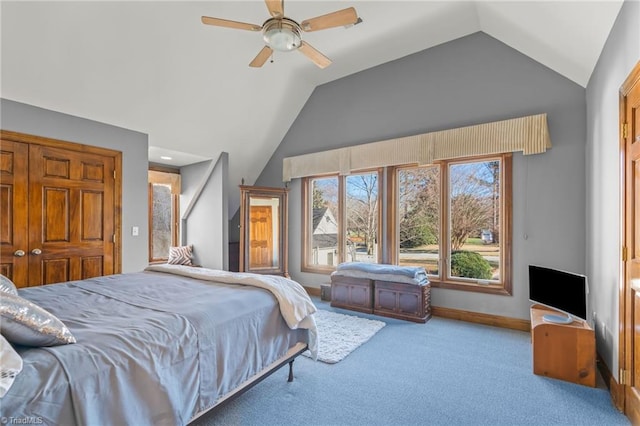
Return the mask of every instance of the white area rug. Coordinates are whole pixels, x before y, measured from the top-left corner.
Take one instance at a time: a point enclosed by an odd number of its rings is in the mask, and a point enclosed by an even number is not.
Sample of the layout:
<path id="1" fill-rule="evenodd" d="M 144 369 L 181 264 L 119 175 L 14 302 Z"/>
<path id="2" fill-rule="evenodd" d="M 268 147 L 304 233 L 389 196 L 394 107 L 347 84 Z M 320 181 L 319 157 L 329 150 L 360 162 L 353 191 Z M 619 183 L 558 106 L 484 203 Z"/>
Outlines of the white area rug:
<path id="1" fill-rule="evenodd" d="M 318 355 L 318 360 L 327 363 L 336 363 L 344 359 L 347 355 L 367 341 L 387 324 L 381 321 L 362 318 L 355 316 L 342 314 L 324 310 L 318 310 L 315 315 L 316 324 L 317 324 L 319 348 Z M 305 351 L 303 355 L 310 357 L 310 351 Z"/>

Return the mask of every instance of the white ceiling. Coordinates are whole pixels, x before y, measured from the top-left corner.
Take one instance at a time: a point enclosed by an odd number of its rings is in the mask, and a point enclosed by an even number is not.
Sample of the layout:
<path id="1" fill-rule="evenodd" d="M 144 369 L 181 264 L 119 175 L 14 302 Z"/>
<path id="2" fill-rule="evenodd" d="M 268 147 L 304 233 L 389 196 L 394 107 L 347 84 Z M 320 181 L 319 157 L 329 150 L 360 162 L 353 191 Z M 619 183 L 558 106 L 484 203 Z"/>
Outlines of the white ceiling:
<path id="1" fill-rule="evenodd" d="M 346 29 L 342 27 L 303 34 L 303 39 L 332 59 L 334 63 L 323 71 L 298 52 L 275 54 L 275 62 L 256 69 L 247 65 L 263 46 L 260 33 L 202 25 L 201 15 L 261 24 L 270 16 L 263 1 L 156 1 L 12 2 L 1 0 L 1 97 L 150 134 L 150 162 L 182 165 L 217 157 L 224 151 L 229 153 L 231 183 L 254 182 L 316 86 L 342 77 L 478 31 L 487 33 L 585 87 L 621 6 L 622 1 L 388 1 L 354 0 L 330 1 L 285 0 L 285 15 L 298 22 L 354 5 L 363 23 Z M 161 154 L 175 158 L 171 161 L 160 160 Z"/>

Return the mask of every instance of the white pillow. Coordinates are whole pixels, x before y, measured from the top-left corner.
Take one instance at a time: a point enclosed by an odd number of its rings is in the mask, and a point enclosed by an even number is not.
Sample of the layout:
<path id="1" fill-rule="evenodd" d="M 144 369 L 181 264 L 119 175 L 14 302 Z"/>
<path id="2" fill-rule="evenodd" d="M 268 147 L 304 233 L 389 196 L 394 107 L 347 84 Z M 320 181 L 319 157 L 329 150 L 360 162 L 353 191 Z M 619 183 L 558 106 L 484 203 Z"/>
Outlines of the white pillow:
<path id="1" fill-rule="evenodd" d="M 6 339 L 0 335 L 0 399 L 4 396 L 12 385 L 16 377 L 21 371 L 23 367 L 23 362 L 20 356 Z"/>
<path id="2" fill-rule="evenodd" d="M 188 245 L 186 246 L 170 247 L 169 253 L 168 264 L 187 265 L 189 266 L 192 265 L 192 259 L 193 245 Z"/>
<path id="3" fill-rule="evenodd" d="M 75 338 L 67 327 L 54 315 L 37 305 L 19 296 L 8 293 L 0 293 L 0 333 L 11 343 L 35 347 L 44 346 L 54 346 L 63 344 L 76 343 Z"/>
<path id="4" fill-rule="evenodd" d="M 9 293 L 16 295 L 18 294 L 17 289 L 15 285 L 10 279 L 5 276 L 0 274 L 0 292 L 4 292 Z"/>

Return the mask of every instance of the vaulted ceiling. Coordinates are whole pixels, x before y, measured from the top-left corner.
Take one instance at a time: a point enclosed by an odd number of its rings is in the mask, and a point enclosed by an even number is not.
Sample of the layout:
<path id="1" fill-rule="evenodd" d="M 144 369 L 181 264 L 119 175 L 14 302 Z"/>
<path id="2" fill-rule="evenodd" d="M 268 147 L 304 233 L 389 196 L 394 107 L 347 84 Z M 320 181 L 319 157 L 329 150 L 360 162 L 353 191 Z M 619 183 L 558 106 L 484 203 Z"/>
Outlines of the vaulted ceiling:
<path id="1" fill-rule="evenodd" d="M 340 27 L 302 34 L 303 39 L 334 61 L 328 68 L 320 69 L 299 52 L 276 53 L 261 69 L 247 66 L 264 45 L 261 33 L 203 25 L 200 16 L 211 16 L 261 25 L 269 16 L 264 1 L 158 1 L 14 2 L 1 0 L 1 97 L 142 132 L 149 134 L 150 161 L 178 166 L 217 157 L 222 151 L 229 153 L 231 183 L 254 182 L 316 86 L 481 30 L 580 85 L 586 86 L 621 5 L 622 1 L 326 1 L 284 0 L 284 14 L 298 22 L 354 5 L 363 23 L 347 28 Z M 173 160 L 160 160 L 160 156 L 173 156 Z"/>

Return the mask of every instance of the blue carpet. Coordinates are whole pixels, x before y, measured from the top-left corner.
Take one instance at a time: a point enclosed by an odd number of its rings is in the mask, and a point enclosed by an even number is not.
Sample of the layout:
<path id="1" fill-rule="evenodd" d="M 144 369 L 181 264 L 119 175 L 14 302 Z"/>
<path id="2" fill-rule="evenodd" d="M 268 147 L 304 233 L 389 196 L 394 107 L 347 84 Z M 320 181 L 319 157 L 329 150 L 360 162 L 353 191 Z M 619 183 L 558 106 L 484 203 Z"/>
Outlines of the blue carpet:
<path id="1" fill-rule="evenodd" d="M 387 325 L 370 340 L 337 364 L 315 362 L 305 357 L 298 357 L 294 364 L 295 381 L 291 383 L 286 382 L 288 368 L 283 368 L 217 412 L 208 414 L 193 424 L 200 426 L 227 425 L 544 425 L 630 425 L 628 419 L 613 406 L 607 389 L 587 387 L 534 375 L 532 371 L 532 351 L 529 333 L 434 317 L 424 325 L 330 308 L 328 303 L 313 298 L 318 308 L 386 321 Z"/>

